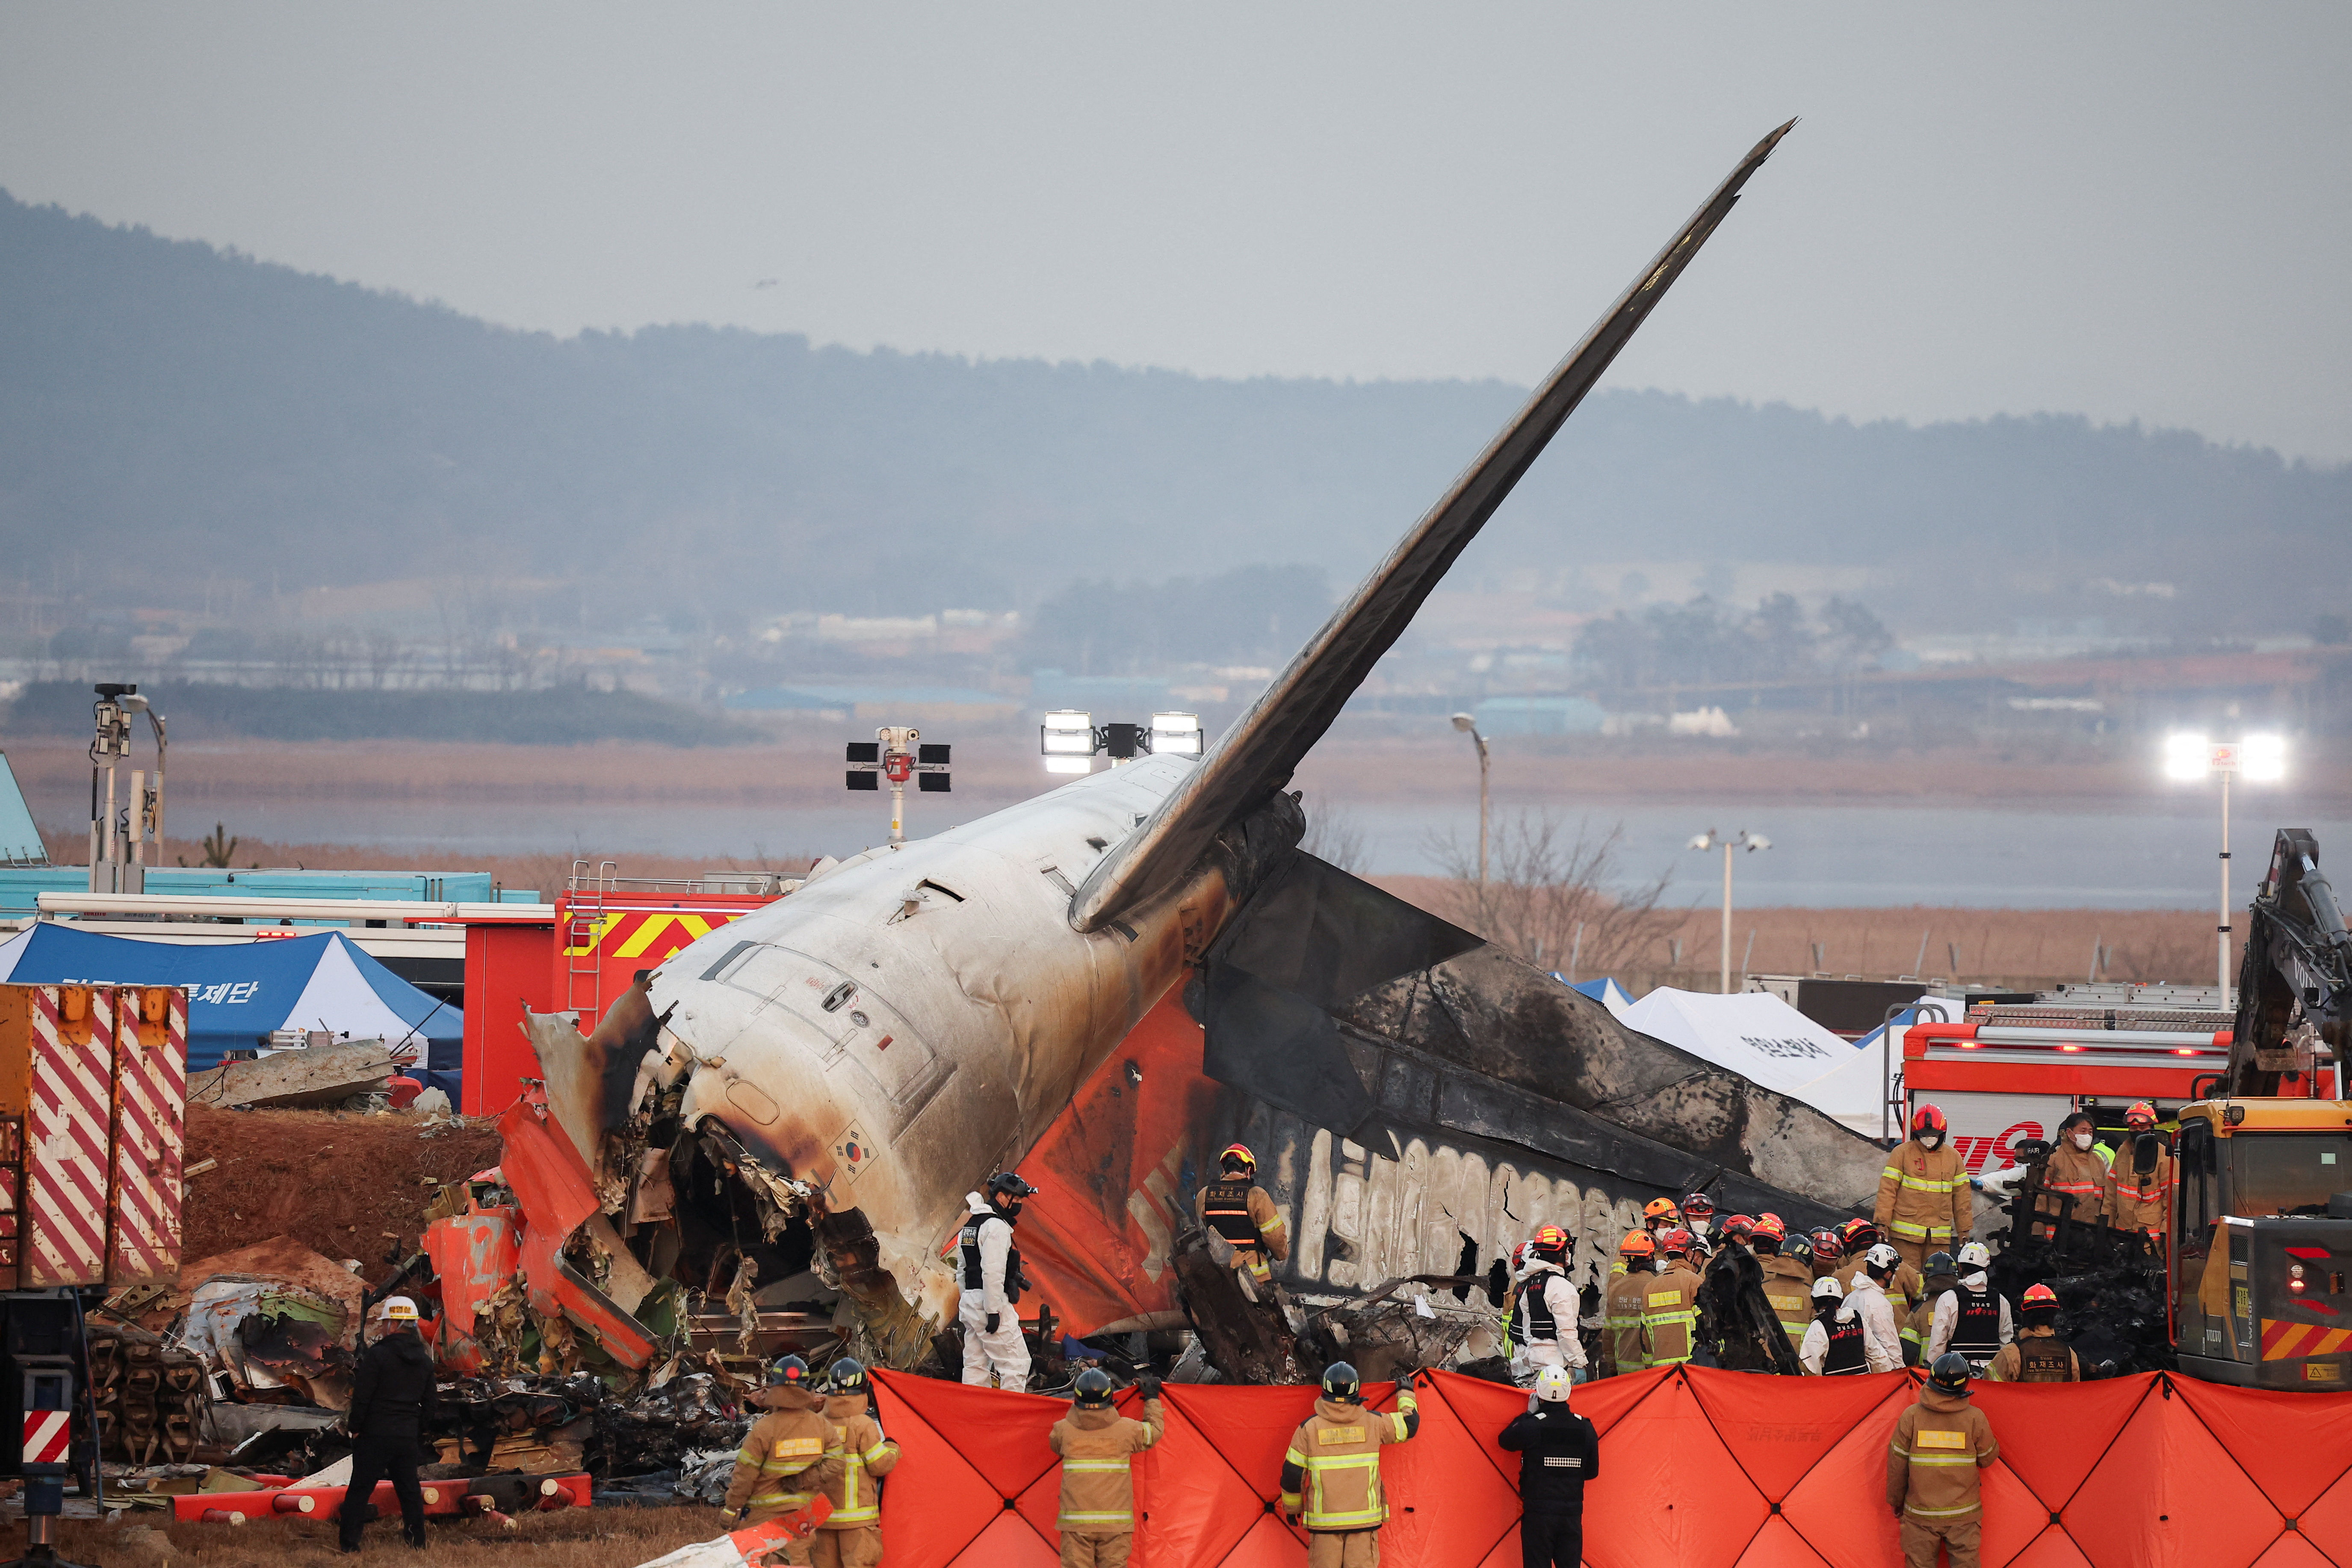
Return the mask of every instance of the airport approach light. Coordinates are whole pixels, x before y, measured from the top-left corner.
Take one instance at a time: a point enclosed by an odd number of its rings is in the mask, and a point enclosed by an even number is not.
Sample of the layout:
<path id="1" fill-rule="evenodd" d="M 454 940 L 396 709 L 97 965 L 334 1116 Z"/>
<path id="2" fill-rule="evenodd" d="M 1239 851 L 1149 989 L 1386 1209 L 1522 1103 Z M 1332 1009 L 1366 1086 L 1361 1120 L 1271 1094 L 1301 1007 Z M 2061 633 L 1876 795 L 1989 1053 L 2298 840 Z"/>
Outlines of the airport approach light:
<path id="1" fill-rule="evenodd" d="M 918 728 L 887 726 L 877 729 L 876 742 L 846 743 L 845 787 L 852 791 L 877 791 L 882 782 L 888 782 L 892 795 L 890 842 L 894 848 L 903 845 L 904 801 L 905 784 L 912 778 L 920 793 L 946 793 L 951 790 L 950 745 L 920 742 Z"/>
<path id="2" fill-rule="evenodd" d="M 2221 838 L 2219 858 L 2220 902 L 2217 927 L 2217 985 L 2226 1003 L 2231 997 L 2230 961 L 2232 929 L 2229 878 L 2231 855 L 2230 847 L 2231 784 L 2233 775 L 2251 783 L 2278 783 L 2285 777 L 2287 763 L 2285 737 L 2270 731 L 2250 734 L 2236 742 L 2216 742 L 2201 732 L 2176 731 L 2167 736 L 2164 747 L 2164 773 L 2175 781 L 2192 782 L 2213 773 L 2221 778 Z"/>
<path id="3" fill-rule="evenodd" d="M 1047 713 L 1041 727 L 1041 751 L 1049 773 L 1084 773 L 1091 771 L 1092 757 L 1108 754 L 1116 765 L 1146 754 L 1200 756 L 1203 752 L 1203 732 L 1197 714 L 1172 711 L 1154 714 L 1149 725 L 1120 721 L 1094 724 L 1090 713 L 1083 710 L 1056 710 Z"/>

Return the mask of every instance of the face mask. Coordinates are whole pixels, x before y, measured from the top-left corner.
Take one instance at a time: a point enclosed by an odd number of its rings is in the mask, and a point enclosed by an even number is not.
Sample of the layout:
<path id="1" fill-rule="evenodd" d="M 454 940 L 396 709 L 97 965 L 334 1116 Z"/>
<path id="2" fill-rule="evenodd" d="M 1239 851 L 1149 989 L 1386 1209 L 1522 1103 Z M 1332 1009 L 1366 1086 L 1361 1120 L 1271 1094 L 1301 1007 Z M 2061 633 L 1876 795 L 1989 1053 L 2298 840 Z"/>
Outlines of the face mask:
<path id="1" fill-rule="evenodd" d="M 2088 1151 L 2092 1146 L 2094 1140 L 2092 1132 L 2079 1131 L 2073 1135 L 2073 1142 L 2078 1151 Z"/>
<path id="2" fill-rule="evenodd" d="M 1932 1151 L 1939 1147 L 1943 1134 L 1936 1132 L 1928 1132 L 1921 1135 L 1919 1141 L 1924 1148 Z"/>
<path id="3" fill-rule="evenodd" d="M 1708 1234 L 1711 1221 L 1705 1219 L 1695 1219 L 1690 1222 L 1690 1227 L 1695 1235 L 1703 1237 Z"/>

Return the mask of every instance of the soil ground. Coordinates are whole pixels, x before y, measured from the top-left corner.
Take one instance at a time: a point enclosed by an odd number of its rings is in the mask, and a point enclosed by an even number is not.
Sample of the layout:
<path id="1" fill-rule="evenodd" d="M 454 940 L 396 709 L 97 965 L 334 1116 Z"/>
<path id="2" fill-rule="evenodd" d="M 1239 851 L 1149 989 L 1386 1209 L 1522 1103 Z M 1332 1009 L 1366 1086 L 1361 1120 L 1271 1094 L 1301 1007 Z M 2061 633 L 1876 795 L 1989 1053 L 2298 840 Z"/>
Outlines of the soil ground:
<path id="1" fill-rule="evenodd" d="M 493 1125 L 457 1124 L 426 1138 L 427 1119 L 405 1113 L 371 1115 L 314 1110 L 231 1110 L 191 1105 L 184 1157 L 192 1166 L 210 1157 L 218 1163 L 189 1180 L 184 1208 L 183 1259 L 190 1263 L 276 1236 L 289 1236 L 331 1259 L 359 1258 L 371 1283 L 391 1272 L 384 1258 L 396 1242 L 413 1251 L 434 1186 L 498 1163 L 502 1144 Z"/>
<path id="2" fill-rule="evenodd" d="M 413 1552 L 402 1543 L 397 1519 L 370 1524 L 360 1562 L 373 1560 L 431 1568 L 630 1568 L 684 1545 L 726 1533 L 720 1511 L 699 1505 L 652 1510 L 619 1508 L 521 1516 L 514 1531 L 480 1521 L 428 1524 L 428 1549 Z M 268 1519 L 237 1526 L 175 1521 L 137 1514 L 122 1523 L 62 1520 L 59 1529 L 59 1552 L 65 1559 L 118 1568 L 236 1568 L 268 1563 L 278 1568 L 324 1568 L 354 1561 L 336 1551 L 336 1524 L 328 1519 Z M 13 1526 L 1 1539 L 12 1549 L 22 1532 Z"/>

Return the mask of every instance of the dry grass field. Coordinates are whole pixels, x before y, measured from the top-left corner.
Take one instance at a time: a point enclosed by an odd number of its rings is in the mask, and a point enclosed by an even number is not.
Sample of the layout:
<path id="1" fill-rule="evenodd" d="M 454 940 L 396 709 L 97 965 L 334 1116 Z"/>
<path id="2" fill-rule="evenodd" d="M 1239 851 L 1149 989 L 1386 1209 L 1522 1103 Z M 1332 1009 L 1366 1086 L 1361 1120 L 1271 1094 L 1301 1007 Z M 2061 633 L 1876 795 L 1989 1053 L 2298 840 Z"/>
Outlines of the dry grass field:
<path id="1" fill-rule="evenodd" d="M 616 1508 L 523 1515 L 512 1532 L 488 1521 L 435 1522 L 428 1527 L 428 1548 L 420 1553 L 404 1546 L 396 1517 L 369 1525 L 359 1561 L 409 1564 L 418 1568 L 631 1568 L 688 1543 L 724 1534 L 726 1524 L 716 1509 L 688 1506 L 656 1510 Z M 325 1568 L 355 1561 L 336 1550 L 336 1523 L 325 1518 L 270 1518 L 236 1526 L 168 1521 L 154 1515 L 137 1515 L 121 1523 L 62 1520 L 59 1530 L 59 1553 L 68 1560 L 117 1568 Z M 21 1539 L 21 1528 L 11 1526 L 10 1538 Z"/>

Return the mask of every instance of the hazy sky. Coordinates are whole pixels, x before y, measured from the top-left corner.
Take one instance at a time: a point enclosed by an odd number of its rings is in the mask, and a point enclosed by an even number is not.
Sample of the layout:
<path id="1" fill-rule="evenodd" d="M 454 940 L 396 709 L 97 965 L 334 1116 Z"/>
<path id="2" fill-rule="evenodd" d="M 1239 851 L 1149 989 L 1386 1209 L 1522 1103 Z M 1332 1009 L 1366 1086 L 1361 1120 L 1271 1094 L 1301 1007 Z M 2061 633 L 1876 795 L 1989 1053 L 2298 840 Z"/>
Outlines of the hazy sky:
<path id="1" fill-rule="evenodd" d="M 707 320 L 853 344 L 1165 365 L 1215 374 L 1536 377 L 1759 135 L 1791 114 L 1803 120 L 1612 380 L 1914 421 L 2049 408 L 2175 426 L 2332 462 L 2352 458 L 2352 8 L 2341 5 L 100 5 L 0 8 L 0 183 L 17 195 L 556 331 Z"/>

